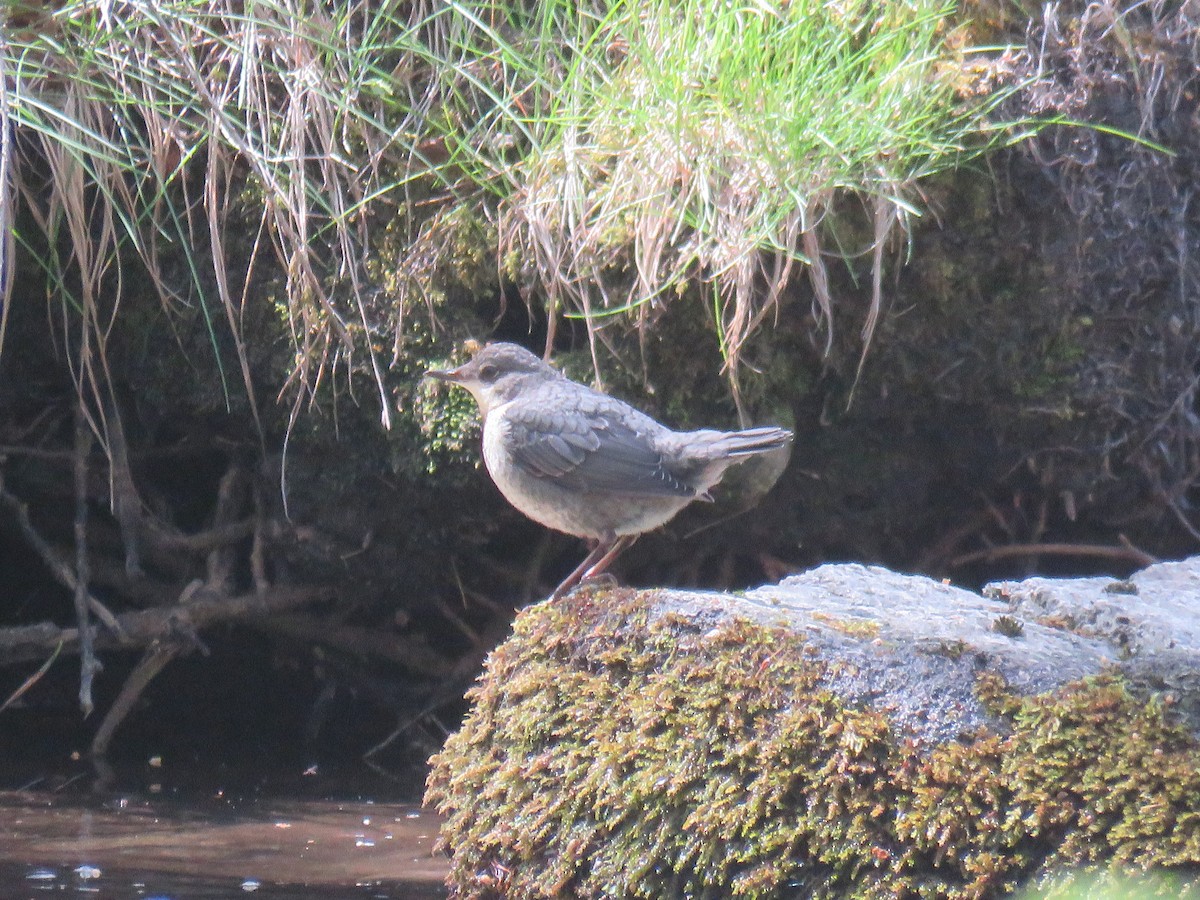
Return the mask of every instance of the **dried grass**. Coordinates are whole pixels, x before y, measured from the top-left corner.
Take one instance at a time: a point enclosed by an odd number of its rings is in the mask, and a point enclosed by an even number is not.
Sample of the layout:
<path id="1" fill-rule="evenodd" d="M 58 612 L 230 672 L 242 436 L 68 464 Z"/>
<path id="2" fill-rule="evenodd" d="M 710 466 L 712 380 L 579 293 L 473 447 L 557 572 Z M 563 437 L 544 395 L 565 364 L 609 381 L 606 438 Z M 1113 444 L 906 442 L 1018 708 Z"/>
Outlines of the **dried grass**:
<path id="1" fill-rule="evenodd" d="M 269 252 L 286 278 L 286 318 L 294 339 L 295 367 L 283 391 L 294 390 L 297 411 L 339 363 L 353 370 L 356 354 L 368 354 L 385 426 L 390 420 L 382 369 L 368 339 L 375 326 L 367 320 L 362 271 L 370 215 L 409 180 L 436 174 L 438 167 L 419 159 L 424 129 L 413 127 L 429 106 L 429 97 L 394 95 L 413 47 L 425 48 L 419 11 L 400 3 L 360 2 L 334 6 L 300 0 L 120 0 L 75 0 L 53 6 L 12 7 L 0 53 L 0 230 L 6 237 L 0 260 L 4 288 L 11 284 L 18 196 L 39 233 L 18 235 L 38 256 L 66 322 L 79 318 L 79 334 L 67 336 L 81 392 L 103 409 L 105 344 L 118 311 L 123 280 L 133 271 L 148 274 L 166 310 L 199 304 L 220 357 L 215 331 L 222 323 L 234 334 L 241 377 L 253 406 L 254 392 L 242 334 L 255 271 Z M 227 234 L 248 188 L 262 199 L 256 238 L 249 249 L 229 246 Z M 182 284 L 173 268 L 182 256 L 187 274 Z M 334 284 L 350 301 L 330 293 Z"/>
<path id="2" fill-rule="evenodd" d="M 813 289 L 813 313 L 829 350 L 834 304 L 825 267 L 824 222 L 839 195 L 859 193 L 872 220 L 873 297 L 862 335 L 865 353 L 881 309 L 883 244 L 913 211 L 913 183 L 977 149 L 982 99 L 962 108 L 943 69 L 946 5 L 939 0 L 799 0 L 743 4 L 595 2 L 583 5 L 550 0 L 526 7 L 490 3 L 356 2 L 333 6 L 310 0 L 69 0 L 57 6 L 12 7 L 0 54 L 0 287 L 11 285 L 14 218 L 18 196 L 39 233 L 17 235 L 38 253 L 58 306 L 79 389 L 92 411 L 105 409 L 105 345 L 119 312 L 122 278 L 147 272 L 166 310 L 198 305 L 221 361 L 218 328 L 233 334 L 240 377 L 258 417 L 243 329 L 257 271 L 282 271 L 295 363 L 280 395 L 293 397 L 292 422 L 339 369 L 354 374 L 366 354 L 384 424 L 391 422 L 384 367 L 377 356 L 408 308 L 424 302 L 421 285 L 401 281 L 389 321 L 375 321 L 364 272 L 371 222 L 420 200 L 447 208 L 491 198 L 502 207 L 501 259 L 518 252 L 551 311 L 551 340 L 559 314 L 582 316 L 595 340 L 614 317 L 647 330 L 662 307 L 696 279 L 707 286 L 735 397 L 743 349 L 750 336 L 776 313 L 784 289 L 806 270 Z M 243 219 L 246 191 L 262 200 L 258 221 L 231 247 L 229 223 Z M 415 239 L 422 217 L 407 216 Z"/>
<path id="3" fill-rule="evenodd" d="M 519 188 L 506 205 L 505 243 L 525 254 L 530 274 L 547 296 L 548 308 L 583 316 L 593 337 L 608 317 L 632 318 L 644 329 L 684 285 L 698 278 L 712 290 L 713 315 L 739 407 L 738 370 L 746 340 L 778 309 L 779 297 L 800 270 L 807 271 L 812 288 L 813 314 L 830 349 L 834 302 L 825 268 L 823 224 L 841 194 L 862 194 L 871 222 L 872 297 L 862 334 L 865 355 L 882 306 L 883 245 L 914 211 L 915 182 L 980 150 L 984 99 L 962 105 L 945 66 L 946 3 L 918 0 L 885 5 L 849 0 L 729 5 L 693 0 L 682 3 L 613 3 L 578 13 L 582 24 L 563 31 L 587 35 L 572 48 L 557 104 L 543 120 L 540 143 L 522 164 Z"/>

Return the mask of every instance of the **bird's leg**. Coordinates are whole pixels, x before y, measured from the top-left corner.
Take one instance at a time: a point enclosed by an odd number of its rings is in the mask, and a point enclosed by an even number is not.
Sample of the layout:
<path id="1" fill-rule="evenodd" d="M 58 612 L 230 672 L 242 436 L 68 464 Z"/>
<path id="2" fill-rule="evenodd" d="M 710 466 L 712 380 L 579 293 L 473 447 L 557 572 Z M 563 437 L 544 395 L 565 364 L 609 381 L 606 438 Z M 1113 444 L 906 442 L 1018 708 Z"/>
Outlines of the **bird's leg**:
<path id="1" fill-rule="evenodd" d="M 617 542 L 614 537 L 611 541 L 602 540 L 597 542 L 584 560 L 574 569 L 552 593 L 550 599 L 556 600 L 563 596 L 580 583 L 586 573 L 590 571 L 601 557 Z"/>
<path id="2" fill-rule="evenodd" d="M 625 535 L 612 542 L 603 556 L 584 572 L 580 580 L 585 581 L 595 578 L 603 574 L 615 559 L 637 540 L 638 535 Z"/>

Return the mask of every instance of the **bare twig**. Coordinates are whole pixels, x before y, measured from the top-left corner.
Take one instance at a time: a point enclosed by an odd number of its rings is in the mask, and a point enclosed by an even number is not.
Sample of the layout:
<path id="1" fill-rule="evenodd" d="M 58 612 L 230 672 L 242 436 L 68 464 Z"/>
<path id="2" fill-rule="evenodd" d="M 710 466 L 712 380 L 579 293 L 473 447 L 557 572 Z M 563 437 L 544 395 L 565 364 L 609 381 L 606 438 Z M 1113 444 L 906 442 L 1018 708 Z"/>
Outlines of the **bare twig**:
<path id="1" fill-rule="evenodd" d="M 950 561 L 948 567 L 953 568 L 981 561 L 993 561 L 997 559 L 1018 556 L 1048 555 L 1097 557 L 1127 561 L 1143 567 L 1159 562 L 1158 558 L 1135 547 L 1126 541 L 1119 546 L 1060 543 L 1041 543 L 1011 544 L 988 548 L 963 554 Z"/>
<path id="2" fill-rule="evenodd" d="M 156 643 L 148 647 L 142 658 L 126 680 L 118 696 L 106 714 L 92 741 L 91 750 L 93 757 L 104 757 L 116 730 L 132 709 L 138 698 L 147 686 L 180 651 L 180 645 L 175 643 L 161 644 Z"/>
<path id="3" fill-rule="evenodd" d="M 374 757 L 390 746 L 407 731 L 440 707 L 455 699 L 463 693 L 464 686 L 457 683 L 450 683 L 437 692 L 419 709 L 415 712 L 398 719 L 396 726 L 387 736 L 364 752 L 362 758 L 369 763 Z"/>
<path id="4" fill-rule="evenodd" d="M 442 683 L 431 692 L 423 706 L 414 713 L 408 713 L 398 718 L 398 723 L 391 733 L 363 754 L 363 759 L 368 761 L 393 743 L 409 729 L 443 705 L 460 697 L 475 677 L 488 652 L 502 640 L 509 627 L 509 621 L 505 616 L 493 620 L 479 637 L 479 641 L 472 649 L 457 660 Z"/>
<path id="5" fill-rule="evenodd" d="M 1196 540 L 1200 542 L 1200 531 L 1192 524 L 1183 511 L 1176 500 L 1170 499 L 1167 503 L 1167 505 L 1181 525 L 1188 534 Z"/>
<path id="6" fill-rule="evenodd" d="M 53 651 L 43 664 L 10 695 L 0 707 L 0 712 L 2 712 L 18 700 L 43 677 L 60 654 L 62 647 L 61 642 Z"/>
<path id="7" fill-rule="evenodd" d="M 89 616 L 89 569 L 87 535 L 88 502 L 87 487 L 87 461 L 93 442 L 92 432 L 84 414 L 83 399 L 79 396 L 75 421 L 75 460 L 74 464 L 75 502 L 74 536 L 75 540 L 75 585 L 73 594 L 75 613 L 79 631 L 80 677 L 79 697 L 81 708 L 86 718 L 93 710 L 92 685 L 94 676 L 101 667 L 95 656 Z"/>
<path id="8" fill-rule="evenodd" d="M 453 625 L 474 645 L 478 646 L 481 640 L 479 633 L 474 629 L 443 600 L 437 599 L 436 606 L 439 612 Z"/>
<path id="9" fill-rule="evenodd" d="M 63 560 L 32 525 L 26 504 L 4 489 L 2 479 L 0 479 L 0 501 L 12 511 L 19 527 L 26 539 L 42 559 L 56 580 L 65 587 L 73 592 L 77 589 L 76 572 Z M 121 627 L 116 617 L 103 603 L 89 593 L 87 599 L 89 609 L 114 635 L 121 636 Z"/>

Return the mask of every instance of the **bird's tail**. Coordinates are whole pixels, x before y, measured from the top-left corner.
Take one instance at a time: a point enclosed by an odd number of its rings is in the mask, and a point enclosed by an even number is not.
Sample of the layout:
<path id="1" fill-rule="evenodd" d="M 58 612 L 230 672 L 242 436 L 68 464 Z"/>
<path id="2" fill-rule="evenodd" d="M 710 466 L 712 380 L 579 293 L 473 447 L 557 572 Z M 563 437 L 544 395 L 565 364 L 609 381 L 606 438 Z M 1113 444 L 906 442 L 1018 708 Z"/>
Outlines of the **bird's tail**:
<path id="1" fill-rule="evenodd" d="M 764 426 L 741 431 L 720 434 L 711 446 L 717 455 L 735 458 L 745 456 L 750 456 L 782 448 L 791 442 L 794 434 L 789 430 L 772 426 Z"/>

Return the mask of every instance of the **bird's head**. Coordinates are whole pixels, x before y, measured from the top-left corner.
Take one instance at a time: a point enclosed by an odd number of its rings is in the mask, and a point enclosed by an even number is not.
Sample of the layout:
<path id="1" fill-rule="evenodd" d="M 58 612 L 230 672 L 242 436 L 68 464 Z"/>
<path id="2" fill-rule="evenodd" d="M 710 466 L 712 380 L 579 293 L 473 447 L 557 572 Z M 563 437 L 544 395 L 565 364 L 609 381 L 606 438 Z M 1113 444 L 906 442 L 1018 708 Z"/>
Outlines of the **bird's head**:
<path id="1" fill-rule="evenodd" d="M 509 343 L 490 343 L 479 348 L 470 361 L 454 369 L 428 371 L 427 376 L 464 387 L 472 394 L 485 417 L 492 410 L 514 399 L 523 389 L 546 380 L 565 377 L 555 369 L 525 348 Z"/>

